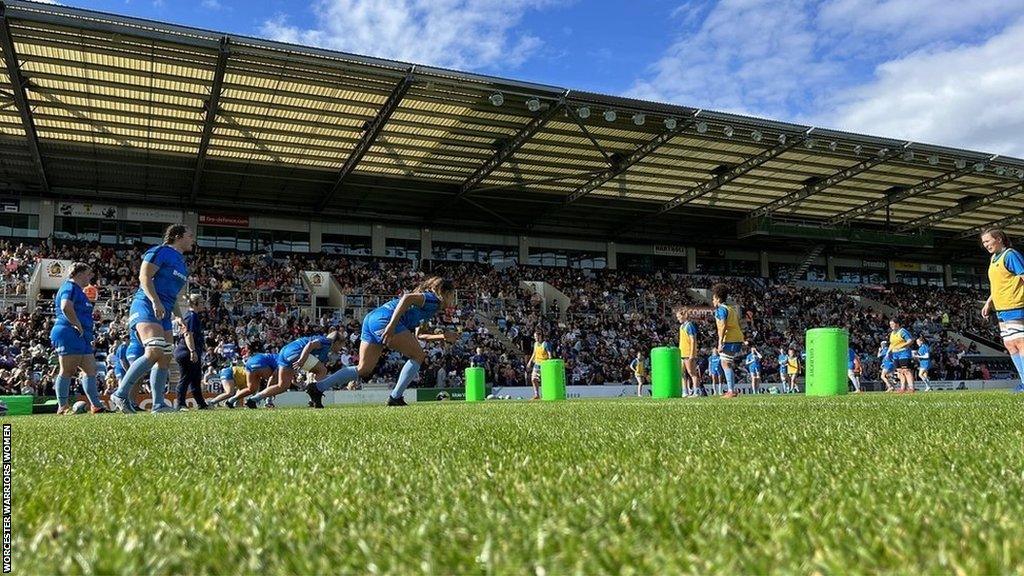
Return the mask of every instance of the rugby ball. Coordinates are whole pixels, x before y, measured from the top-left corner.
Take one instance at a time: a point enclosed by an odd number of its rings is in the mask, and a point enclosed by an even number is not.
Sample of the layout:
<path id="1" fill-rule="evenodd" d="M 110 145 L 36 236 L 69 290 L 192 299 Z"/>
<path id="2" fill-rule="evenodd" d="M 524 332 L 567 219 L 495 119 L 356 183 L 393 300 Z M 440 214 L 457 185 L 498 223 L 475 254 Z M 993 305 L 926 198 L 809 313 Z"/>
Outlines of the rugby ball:
<path id="1" fill-rule="evenodd" d="M 85 414 L 88 410 L 88 405 L 85 401 L 79 400 L 73 404 L 72 409 L 73 414 Z"/>

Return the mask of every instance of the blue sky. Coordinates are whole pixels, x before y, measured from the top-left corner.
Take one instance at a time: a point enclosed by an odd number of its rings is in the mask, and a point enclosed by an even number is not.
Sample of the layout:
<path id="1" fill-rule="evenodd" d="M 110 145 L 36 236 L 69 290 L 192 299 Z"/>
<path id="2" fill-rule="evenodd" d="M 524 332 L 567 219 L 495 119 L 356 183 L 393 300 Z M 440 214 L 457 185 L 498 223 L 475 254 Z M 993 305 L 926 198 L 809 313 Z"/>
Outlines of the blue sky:
<path id="1" fill-rule="evenodd" d="M 212 29 L 491 74 L 571 88 L 657 100 L 1008 155 L 1024 158 L 1024 57 L 1024 0 L 767 0 L 601 0 L 323 0 L 301 1 L 185 0 L 73 0 L 64 4 Z"/>

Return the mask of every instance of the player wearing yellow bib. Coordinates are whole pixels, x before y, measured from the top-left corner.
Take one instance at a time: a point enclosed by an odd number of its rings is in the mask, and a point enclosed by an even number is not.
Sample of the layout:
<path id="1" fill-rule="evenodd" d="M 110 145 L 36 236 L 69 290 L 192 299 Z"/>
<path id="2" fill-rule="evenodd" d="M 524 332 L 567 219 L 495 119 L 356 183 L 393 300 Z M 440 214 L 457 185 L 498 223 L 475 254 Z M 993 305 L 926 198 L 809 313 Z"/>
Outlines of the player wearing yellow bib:
<path id="1" fill-rule="evenodd" d="M 796 381 L 801 368 L 799 356 L 794 348 L 789 348 L 786 363 L 786 371 L 789 381 L 789 385 L 787 393 L 799 393 L 799 389 Z"/>
<path id="2" fill-rule="evenodd" d="M 725 378 L 727 389 L 723 397 L 730 398 L 737 396 L 733 389 L 735 384 L 735 356 L 740 353 L 745 338 L 739 323 L 739 314 L 736 307 L 725 304 L 729 294 L 729 286 L 720 283 L 712 286 L 712 300 L 718 335 L 717 348 Z"/>
<path id="3" fill-rule="evenodd" d="M 698 333 L 696 325 L 692 320 L 691 309 L 678 305 L 674 310 L 675 317 L 680 324 L 679 333 L 679 346 L 682 368 L 682 384 L 684 396 L 697 396 L 701 385 L 700 373 L 697 362 L 698 350 Z"/>
<path id="4" fill-rule="evenodd" d="M 1024 257 L 1012 247 L 1012 243 L 1004 231 L 997 229 L 985 230 L 981 237 L 983 246 L 991 255 L 988 273 L 991 289 L 991 293 L 981 311 L 982 316 L 987 319 L 992 311 L 996 312 L 1001 337 L 1021 380 L 1015 391 L 1024 393 Z"/>
<path id="5" fill-rule="evenodd" d="M 212 407 L 217 405 L 222 402 L 226 402 L 229 408 L 234 408 L 234 403 L 231 401 L 238 390 L 243 389 L 247 386 L 247 376 L 244 367 L 237 365 L 233 365 L 223 368 L 219 373 L 219 379 L 223 388 L 223 392 L 214 398 L 210 400 L 208 404 Z"/>
<path id="6" fill-rule="evenodd" d="M 914 375 L 911 369 L 912 351 L 914 340 L 910 332 L 903 327 L 898 319 L 894 318 L 889 321 L 891 332 L 889 338 L 889 350 L 895 366 L 900 387 L 899 393 L 914 393 Z"/>
<path id="7" fill-rule="evenodd" d="M 553 348 L 550 343 L 544 340 L 542 332 L 539 330 L 534 331 L 534 338 L 533 351 L 527 362 L 526 366 L 529 373 L 529 378 L 534 392 L 533 399 L 539 399 L 539 388 L 541 377 L 541 362 L 553 358 Z"/>
<path id="8" fill-rule="evenodd" d="M 646 378 L 646 364 L 642 352 L 638 351 L 635 357 L 630 363 L 629 367 L 632 371 L 637 384 L 637 395 L 638 397 L 642 396 L 642 392 L 643 384 Z"/>

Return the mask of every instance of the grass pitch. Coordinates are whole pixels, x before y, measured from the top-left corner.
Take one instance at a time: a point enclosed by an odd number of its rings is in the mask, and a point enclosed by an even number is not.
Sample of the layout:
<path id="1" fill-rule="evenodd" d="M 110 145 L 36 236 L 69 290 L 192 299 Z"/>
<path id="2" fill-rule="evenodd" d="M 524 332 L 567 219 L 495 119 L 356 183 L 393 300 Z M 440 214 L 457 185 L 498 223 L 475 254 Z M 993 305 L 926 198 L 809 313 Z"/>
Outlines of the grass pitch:
<path id="1" fill-rule="evenodd" d="M 936 393 L 903 398 L 879 394 L 829 399 L 784 397 L 661 401 L 632 399 L 551 403 L 504 402 L 419 404 L 407 408 L 359 407 L 124 416 L 13 418 L 15 573 L 213 573 L 408 572 L 512 574 L 730 572 L 899 572 L 1022 573 L 1024 562 L 1024 397 L 1002 393 Z"/>

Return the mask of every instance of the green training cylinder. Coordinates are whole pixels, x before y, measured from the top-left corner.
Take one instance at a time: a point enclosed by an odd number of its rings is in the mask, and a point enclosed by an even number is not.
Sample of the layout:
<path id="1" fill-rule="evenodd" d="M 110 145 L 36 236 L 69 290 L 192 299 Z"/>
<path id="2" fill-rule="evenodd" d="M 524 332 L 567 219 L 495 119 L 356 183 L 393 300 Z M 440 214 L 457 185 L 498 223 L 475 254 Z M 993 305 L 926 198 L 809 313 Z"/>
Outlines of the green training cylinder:
<path id="1" fill-rule="evenodd" d="M 849 340 L 848 331 L 840 328 L 817 328 L 806 331 L 806 396 L 833 396 L 847 394 L 847 371 Z"/>
<path id="2" fill-rule="evenodd" d="M 31 395 L 12 395 L 10 396 L 0 396 L 0 401 L 3 401 L 8 407 L 7 415 L 11 416 L 20 415 L 31 415 L 33 412 L 33 405 L 34 397 Z"/>
<path id="3" fill-rule="evenodd" d="M 681 398 L 681 369 L 680 352 L 677 347 L 659 347 L 651 350 L 651 381 L 652 397 L 657 398 Z"/>
<path id="4" fill-rule="evenodd" d="M 566 378 L 564 361 L 560 359 L 549 359 L 541 362 L 541 395 L 542 399 L 547 401 L 566 400 L 566 386 L 565 382 Z"/>
<path id="5" fill-rule="evenodd" d="M 476 402 L 483 401 L 486 395 L 485 376 L 485 371 L 483 367 L 469 367 L 465 369 L 465 400 L 468 402 Z"/>

